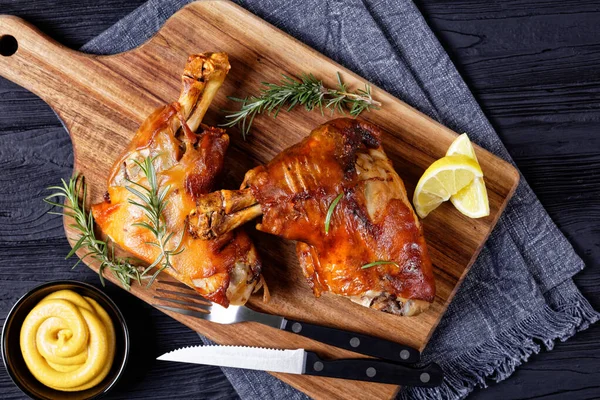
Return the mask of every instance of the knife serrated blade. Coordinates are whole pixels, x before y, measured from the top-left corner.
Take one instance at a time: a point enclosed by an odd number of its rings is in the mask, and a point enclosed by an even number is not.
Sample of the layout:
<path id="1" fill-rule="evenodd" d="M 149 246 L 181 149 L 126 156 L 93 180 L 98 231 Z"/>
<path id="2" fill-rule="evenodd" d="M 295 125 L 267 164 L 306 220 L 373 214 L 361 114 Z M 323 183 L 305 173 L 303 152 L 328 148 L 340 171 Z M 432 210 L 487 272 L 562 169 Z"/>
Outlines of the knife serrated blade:
<path id="1" fill-rule="evenodd" d="M 438 386 L 443 381 L 443 374 L 441 369 L 438 365 L 433 363 L 421 368 L 411 368 L 403 365 L 372 358 L 328 360 L 322 360 L 316 354 L 303 349 L 291 350 L 282 350 L 254 347 L 213 345 L 215 346 L 194 346 L 181 348 L 159 356 L 158 360 L 199 364 L 297 374 L 301 374 L 402 385 L 430 387 Z"/>
<path id="2" fill-rule="evenodd" d="M 181 362 L 228 367 L 298 374 L 302 374 L 305 363 L 306 352 L 302 349 L 292 350 L 282 350 L 240 346 L 220 346 L 194 346 L 181 348 L 165 354 L 157 358 L 159 360 Z"/>

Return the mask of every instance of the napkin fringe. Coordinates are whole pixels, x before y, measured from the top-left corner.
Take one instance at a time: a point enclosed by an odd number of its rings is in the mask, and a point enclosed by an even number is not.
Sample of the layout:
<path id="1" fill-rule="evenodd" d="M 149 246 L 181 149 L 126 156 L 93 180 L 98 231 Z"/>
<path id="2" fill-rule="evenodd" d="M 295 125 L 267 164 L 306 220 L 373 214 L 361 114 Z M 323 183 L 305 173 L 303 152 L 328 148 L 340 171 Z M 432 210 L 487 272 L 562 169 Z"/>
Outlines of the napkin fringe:
<path id="1" fill-rule="evenodd" d="M 568 298 L 557 299 L 556 310 L 545 304 L 540 313 L 526 318 L 514 326 L 502 332 L 491 341 L 475 348 L 451 360 L 441 362 L 440 365 L 445 373 L 445 380 L 443 385 L 436 388 L 407 388 L 400 393 L 401 398 L 419 399 L 442 398 L 464 398 L 477 386 L 484 388 L 488 386 L 487 379 L 499 382 L 510 376 L 516 368 L 528 360 L 531 355 L 539 353 L 543 345 L 547 350 L 551 350 L 554 346 L 556 339 L 565 341 L 577 332 L 587 329 L 590 325 L 598 320 L 600 316 L 591 306 L 579 291 L 574 291 Z"/>

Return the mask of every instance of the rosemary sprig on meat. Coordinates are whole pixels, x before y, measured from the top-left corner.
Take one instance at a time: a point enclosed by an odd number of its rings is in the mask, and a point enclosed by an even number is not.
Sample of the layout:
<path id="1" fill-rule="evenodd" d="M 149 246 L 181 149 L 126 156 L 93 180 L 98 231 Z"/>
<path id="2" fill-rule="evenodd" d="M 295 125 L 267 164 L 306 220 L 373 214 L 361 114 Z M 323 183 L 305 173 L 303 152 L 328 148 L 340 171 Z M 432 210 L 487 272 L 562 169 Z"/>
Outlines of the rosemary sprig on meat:
<path id="1" fill-rule="evenodd" d="M 329 207 L 326 216 L 324 223 L 325 229 L 325 233 L 328 234 L 333 213 L 337 205 L 343 196 L 343 193 L 340 193 L 332 202 Z"/>
<path id="2" fill-rule="evenodd" d="M 366 84 L 364 88 L 352 92 L 342 80 L 340 73 L 337 73 L 338 86 L 334 88 L 328 88 L 312 74 L 304 74 L 298 79 L 283 75 L 282 79 L 278 84 L 265 82 L 258 96 L 251 96 L 244 98 L 229 97 L 229 99 L 242 103 L 241 109 L 237 111 L 230 111 L 226 117 L 229 121 L 222 125 L 228 127 L 239 126 L 244 137 L 248 134 L 255 116 L 264 112 L 276 118 L 283 107 L 287 112 L 299 105 L 303 106 L 309 111 L 319 108 L 322 114 L 325 108 L 330 109 L 332 113 L 336 111 L 342 114 L 348 112 L 351 116 L 356 117 L 365 111 L 379 108 L 382 104 L 372 98 L 370 85 Z"/>
<path id="3" fill-rule="evenodd" d="M 150 157 L 146 157 L 143 162 L 134 161 L 147 178 L 148 187 L 133 181 L 127 180 L 132 186 L 126 186 L 126 189 L 137 197 L 138 201 L 131 199 L 128 200 L 129 203 L 143 209 L 148 221 L 138 222 L 133 225 L 142 227 L 150 231 L 157 240 L 154 242 L 146 242 L 146 244 L 151 245 L 159 249 L 160 253 L 156 259 L 146 268 L 145 273 L 155 267 L 159 267 L 150 279 L 148 285 L 152 284 L 160 272 L 167 268 L 174 268 L 171 262 L 171 258 L 185 250 L 181 245 L 185 229 L 183 229 L 179 238 L 169 250 L 170 242 L 174 235 L 174 232 L 168 232 L 167 227 L 164 221 L 163 212 L 169 200 L 165 200 L 171 186 L 160 188 L 153 163 L 154 158 Z"/>
<path id="4" fill-rule="evenodd" d="M 68 225 L 79 233 L 78 240 L 65 258 L 69 260 L 78 250 L 83 248 L 88 252 L 73 265 L 73 269 L 88 256 L 100 262 L 99 275 L 101 282 L 105 284 L 103 273 L 107 268 L 128 291 L 132 280 L 140 283 L 144 279 L 143 272 L 127 258 L 120 258 L 115 256 L 114 244 L 97 239 L 94 232 L 94 221 L 91 210 L 87 211 L 85 207 L 86 201 L 86 187 L 83 176 L 76 175 L 67 182 L 62 178 L 62 186 L 52 186 L 47 189 L 56 191 L 45 198 L 45 202 L 56 207 L 62 208 L 63 212 L 48 212 L 52 214 L 71 217 L 75 223 Z M 66 198 L 65 204 L 50 200 L 58 197 Z"/>
<path id="5" fill-rule="evenodd" d="M 392 264 L 399 268 L 401 267 L 395 262 L 391 261 L 376 261 L 364 265 L 360 268 L 363 269 L 367 269 L 373 267 L 373 266 L 382 265 Z"/>

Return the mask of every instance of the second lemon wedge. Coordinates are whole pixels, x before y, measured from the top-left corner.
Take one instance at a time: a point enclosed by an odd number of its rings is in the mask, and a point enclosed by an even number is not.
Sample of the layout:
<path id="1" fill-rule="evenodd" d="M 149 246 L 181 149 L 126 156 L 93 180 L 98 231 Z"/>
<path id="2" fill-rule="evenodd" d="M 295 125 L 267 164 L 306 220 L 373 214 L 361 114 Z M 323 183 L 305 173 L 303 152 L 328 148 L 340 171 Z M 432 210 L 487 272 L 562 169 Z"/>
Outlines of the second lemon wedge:
<path id="1" fill-rule="evenodd" d="M 483 178 L 483 173 L 476 159 L 465 155 L 449 155 L 434 162 L 424 173 L 420 179 L 415 190 L 413 201 L 417 214 L 422 218 L 426 216 L 443 202 L 448 200 L 470 184 L 477 178 Z"/>
<path id="2" fill-rule="evenodd" d="M 476 177 L 471 183 L 457 193 L 451 196 L 450 200 L 459 211 L 470 218 L 479 218 L 488 216 L 490 212 L 487 191 L 483 177 Z M 447 151 L 446 156 L 463 155 L 471 158 L 477 162 L 477 158 L 473 147 L 466 133 L 464 133 L 456 138 Z"/>

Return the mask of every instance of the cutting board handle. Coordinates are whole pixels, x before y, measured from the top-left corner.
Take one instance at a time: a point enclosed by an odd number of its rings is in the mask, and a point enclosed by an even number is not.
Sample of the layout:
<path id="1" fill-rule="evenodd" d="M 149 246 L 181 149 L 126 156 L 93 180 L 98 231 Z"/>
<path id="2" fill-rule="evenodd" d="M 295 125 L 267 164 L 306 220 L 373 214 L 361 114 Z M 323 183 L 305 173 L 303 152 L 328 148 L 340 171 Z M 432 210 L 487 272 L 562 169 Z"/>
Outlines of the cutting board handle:
<path id="1" fill-rule="evenodd" d="M 64 67 L 75 70 L 80 69 L 90 57 L 67 48 L 51 39 L 36 28 L 22 19 L 14 16 L 0 15 L 0 75 L 35 93 L 53 107 L 57 106 L 70 90 L 64 90 L 72 84 L 71 80 L 72 74 L 65 74 Z"/>
<path id="2" fill-rule="evenodd" d="M 98 118 L 119 118 L 119 115 L 109 115 L 108 107 L 118 107 L 133 96 L 136 100 L 120 119 L 121 128 L 120 132 L 131 132 L 136 130 L 140 123 L 139 116 L 147 115 L 153 109 L 164 102 L 144 90 L 128 75 L 124 75 L 123 68 L 129 68 L 128 59 L 133 59 L 134 65 L 138 48 L 131 51 L 110 56 L 89 55 L 68 48 L 51 39 L 35 27 L 20 18 L 6 15 L 0 15 L 0 75 L 36 94 L 50 106 L 58 115 L 74 140 L 79 133 L 75 126 L 82 123 L 95 124 L 103 124 Z"/>

